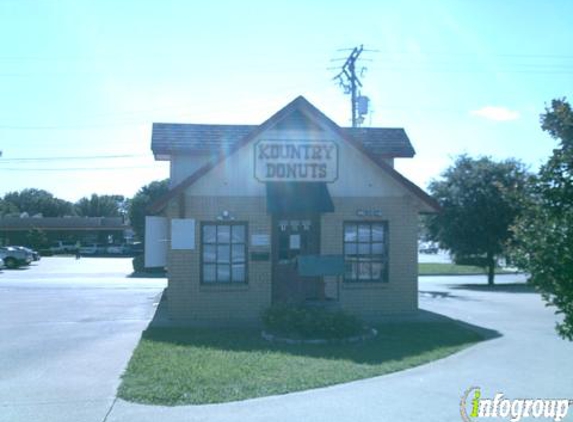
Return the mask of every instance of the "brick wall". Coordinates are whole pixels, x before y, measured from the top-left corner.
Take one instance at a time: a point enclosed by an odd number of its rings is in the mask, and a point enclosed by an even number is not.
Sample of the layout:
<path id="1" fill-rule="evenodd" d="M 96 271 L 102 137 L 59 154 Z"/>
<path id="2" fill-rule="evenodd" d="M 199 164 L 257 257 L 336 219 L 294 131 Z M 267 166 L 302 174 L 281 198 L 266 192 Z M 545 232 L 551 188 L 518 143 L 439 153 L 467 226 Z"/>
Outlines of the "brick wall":
<path id="1" fill-rule="evenodd" d="M 225 210 L 238 221 L 248 222 L 248 243 L 247 253 L 262 251 L 270 252 L 270 248 L 254 248 L 250 246 L 250 235 L 255 234 L 271 234 L 271 216 L 266 214 L 266 197 L 220 197 L 186 196 L 184 210 L 186 218 L 194 218 L 197 223 L 195 238 L 195 251 L 170 250 L 168 254 L 169 281 L 167 292 L 170 315 L 174 320 L 209 324 L 252 323 L 257 321 L 261 311 L 271 304 L 271 261 L 248 261 L 248 283 L 239 285 L 200 285 L 200 221 L 213 221 Z M 386 220 L 389 226 L 389 283 L 341 283 L 340 298 L 342 307 L 369 320 L 375 320 L 384 316 L 414 312 L 417 308 L 417 213 L 407 196 L 379 198 L 333 198 L 336 212 L 322 215 L 321 226 L 321 254 L 343 254 L 343 221 L 367 221 Z M 357 217 L 357 209 L 375 209 L 381 211 L 382 217 Z M 180 218 L 180 205 L 173 200 L 167 211 L 167 217 Z M 327 280 L 330 291 L 335 285 L 335 280 Z"/>

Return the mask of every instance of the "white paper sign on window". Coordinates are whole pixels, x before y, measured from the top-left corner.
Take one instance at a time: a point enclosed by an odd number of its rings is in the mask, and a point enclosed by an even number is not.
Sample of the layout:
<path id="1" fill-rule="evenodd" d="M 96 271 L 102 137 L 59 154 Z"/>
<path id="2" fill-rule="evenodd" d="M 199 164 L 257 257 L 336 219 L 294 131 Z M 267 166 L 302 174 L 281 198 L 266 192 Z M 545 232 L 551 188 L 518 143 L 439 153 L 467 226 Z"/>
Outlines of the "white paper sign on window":
<path id="1" fill-rule="evenodd" d="M 171 219 L 171 250 L 195 250 L 195 230 L 196 224 L 194 219 Z"/>
<path id="2" fill-rule="evenodd" d="M 289 238 L 289 246 L 291 250 L 299 250 L 301 245 L 301 235 L 299 234 L 291 234 Z"/>

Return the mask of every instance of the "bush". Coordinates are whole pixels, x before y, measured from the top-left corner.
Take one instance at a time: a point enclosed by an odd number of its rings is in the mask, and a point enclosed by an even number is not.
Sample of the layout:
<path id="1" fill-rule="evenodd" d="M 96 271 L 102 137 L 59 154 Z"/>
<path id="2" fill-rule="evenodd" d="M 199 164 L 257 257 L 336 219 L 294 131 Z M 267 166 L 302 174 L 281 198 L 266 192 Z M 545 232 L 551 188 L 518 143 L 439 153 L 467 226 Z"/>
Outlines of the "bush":
<path id="1" fill-rule="evenodd" d="M 138 255 L 133 258 L 132 262 L 134 273 L 142 273 L 157 274 L 161 274 L 165 272 L 165 267 L 145 267 L 144 255 Z"/>
<path id="2" fill-rule="evenodd" d="M 53 256 L 53 252 L 49 249 L 41 249 L 37 252 L 41 255 L 39 256 L 48 257 Z"/>
<path id="3" fill-rule="evenodd" d="M 357 317 L 341 310 L 331 311 L 321 308 L 287 305 L 272 306 L 262 313 L 262 320 L 265 331 L 274 334 L 291 338 L 314 339 L 340 339 L 363 334 L 366 328 L 364 323 Z"/>

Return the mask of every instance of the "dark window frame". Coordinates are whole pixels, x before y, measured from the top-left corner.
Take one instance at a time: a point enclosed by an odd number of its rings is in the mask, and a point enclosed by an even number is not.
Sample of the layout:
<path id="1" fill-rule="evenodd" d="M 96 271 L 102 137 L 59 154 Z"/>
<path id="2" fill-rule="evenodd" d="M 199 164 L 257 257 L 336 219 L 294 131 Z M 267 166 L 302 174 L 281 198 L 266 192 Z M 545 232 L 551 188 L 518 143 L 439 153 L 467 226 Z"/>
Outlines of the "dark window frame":
<path id="1" fill-rule="evenodd" d="M 248 284 L 249 265 L 248 250 L 249 231 L 248 230 L 248 222 L 244 221 L 202 221 L 200 225 L 200 231 L 199 235 L 200 243 L 200 285 L 236 286 Z M 244 261 L 237 264 L 244 264 L 244 280 L 237 281 L 233 281 L 233 259 L 232 257 L 233 245 L 243 245 Z M 218 226 L 228 226 L 230 231 L 229 243 L 219 242 L 217 238 Z M 233 242 L 232 237 L 232 226 L 240 226 L 244 227 L 244 242 Z M 218 257 L 219 246 L 225 246 L 226 244 L 229 248 L 229 260 L 228 264 L 219 262 Z M 204 228 L 207 226 L 213 226 L 216 228 L 215 233 L 215 240 L 212 242 L 204 242 Z M 205 281 L 204 265 L 213 265 L 215 268 L 215 281 Z M 218 267 L 224 265 L 229 267 L 229 280 L 222 281 L 218 280 L 219 275 Z M 205 261 L 205 246 L 213 246 L 215 250 L 215 257 L 214 261 Z"/>
<path id="2" fill-rule="evenodd" d="M 390 229 L 388 220 L 371 220 L 367 221 L 353 220 L 343 221 L 342 240 L 342 250 L 347 270 L 344 275 L 344 282 L 349 283 L 389 283 L 389 278 L 390 244 L 389 240 L 390 236 Z M 357 268 L 355 273 L 351 269 L 354 262 L 358 266 L 362 263 L 367 265 L 370 274 L 369 278 L 360 278 L 360 272 Z M 373 232 L 372 228 L 377 225 L 382 225 L 383 239 L 380 241 L 373 239 Z M 356 226 L 355 240 L 346 241 L 347 227 Z M 372 278 L 372 263 L 382 265 L 379 278 Z M 360 225 L 369 227 L 368 232 L 368 240 L 360 239 L 359 228 Z M 373 253 L 373 245 L 382 244 L 382 254 Z M 353 245 L 356 249 L 356 253 L 351 254 L 347 253 L 347 245 Z M 368 253 L 359 253 L 360 246 L 368 249 Z M 351 278 L 347 277 L 349 272 L 356 277 Z M 349 259 L 350 254 L 356 257 L 354 259 Z"/>

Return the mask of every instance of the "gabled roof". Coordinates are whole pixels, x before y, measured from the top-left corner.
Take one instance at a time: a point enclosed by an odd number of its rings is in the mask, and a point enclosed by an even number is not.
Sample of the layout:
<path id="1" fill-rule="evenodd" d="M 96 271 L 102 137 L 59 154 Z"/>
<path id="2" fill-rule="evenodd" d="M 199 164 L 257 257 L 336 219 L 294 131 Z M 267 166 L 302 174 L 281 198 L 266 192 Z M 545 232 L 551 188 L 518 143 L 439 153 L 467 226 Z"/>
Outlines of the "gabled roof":
<path id="1" fill-rule="evenodd" d="M 439 204 L 425 192 L 398 172 L 381 157 L 366 147 L 362 140 L 368 141 L 367 136 L 360 132 L 364 129 L 351 128 L 341 128 L 303 97 L 299 96 L 294 100 L 259 126 L 254 126 L 252 130 L 240 140 L 234 142 L 224 149 L 215 149 L 216 156 L 190 176 L 173 188 L 165 195 L 149 206 L 148 211 L 155 213 L 161 211 L 168 203 L 172 199 L 181 194 L 223 160 L 231 155 L 243 146 L 255 139 L 260 134 L 276 125 L 293 113 L 300 111 L 308 117 L 322 123 L 360 151 L 391 177 L 435 211 L 440 209 Z M 405 134 L 403 129 L 394 129 Z M 362 136 L 360 140 L 354 138 Z M 213 125 L 200 125 L 204 127 Z"/>
<path id="2" fill-rule="evenodd" d="M 232 147 L 256 129 L 256 125 L 181 124 L 163 123 L 154 123 L 152 131 L 152 150 L 156 158 L 177 153 L 205 153 L 214 154 L 224 151 L 230 151 Z M 340 128 L 346 135 L 362 145 L 372 153 L 384 157 L 413 157 L 415 152 L 405 131 L 401 128 Z"/>

